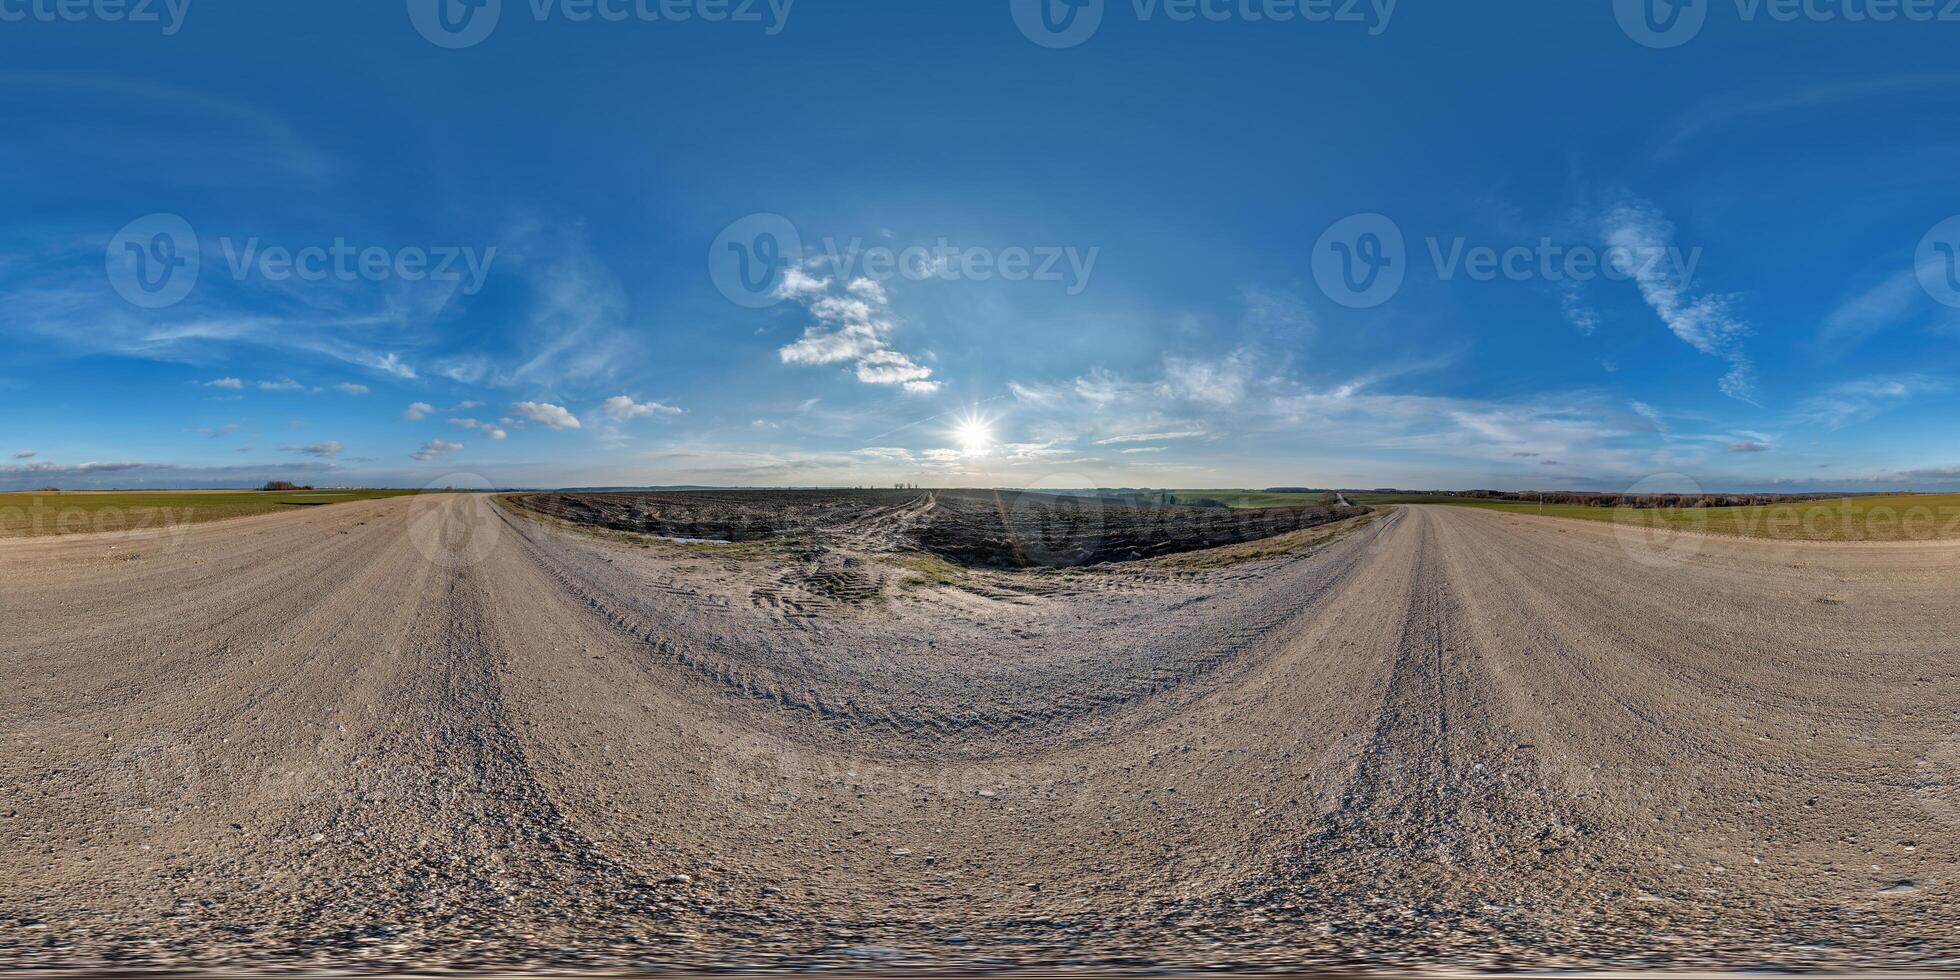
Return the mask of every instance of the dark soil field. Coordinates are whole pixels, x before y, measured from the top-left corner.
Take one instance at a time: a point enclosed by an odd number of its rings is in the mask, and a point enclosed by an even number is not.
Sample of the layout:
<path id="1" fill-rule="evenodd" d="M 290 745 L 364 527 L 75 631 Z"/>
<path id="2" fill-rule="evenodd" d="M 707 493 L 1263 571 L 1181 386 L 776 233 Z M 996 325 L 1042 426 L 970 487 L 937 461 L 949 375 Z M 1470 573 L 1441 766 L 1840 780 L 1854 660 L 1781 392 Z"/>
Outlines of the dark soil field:
<path id="1" fill-rule="evenodd" d="M 665 537 L 735 542 L 804 537 L 856 536 L 876 527 L 902 538 L 885 544 L 928 552 L 960 565 L 995 568 L 1067 567 L 1145 559 L 1272 537 L 1366 514 L 1368 507 L 1317 506 L 1241 509 L 1143 505 L 1020 491 L 968 490 L 933 491 L 875 490 L 871 491 L 751 491 L 529 494 L 516 499 L 522 507 L 574 523 Z"/>

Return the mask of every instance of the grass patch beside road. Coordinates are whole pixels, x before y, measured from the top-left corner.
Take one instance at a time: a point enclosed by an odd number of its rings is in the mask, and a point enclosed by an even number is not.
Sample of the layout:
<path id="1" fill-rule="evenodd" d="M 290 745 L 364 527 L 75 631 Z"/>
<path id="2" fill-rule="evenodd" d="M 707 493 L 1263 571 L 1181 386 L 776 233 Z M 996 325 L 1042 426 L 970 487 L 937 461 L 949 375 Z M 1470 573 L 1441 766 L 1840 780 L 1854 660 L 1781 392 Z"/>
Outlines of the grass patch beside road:
<path id="1" fill-rule="evenodd" d="M 415 492 L 399 490 L 329 490 L 277 492 L 229 491 L 34 492 L 0 493 L 0 537 L 21 537 L 106 532 L 123 532 L 180 526 L 290 510 L 301 507 L 386 498 Z"/>
<path id="2" fill-rule="evenodd" d="M 1270 537 L 1167 556 L 1150 560 L 1161 567 L 1195 570 L 1222 568 L 1289 554 L 1324 545 L 1361 529 L 1384 516 L 1388 512 L 1380 509 L 1359 516 Z"/>
<path id="3" fill-rule="evenodd" d="M 1393 495 L 1352 494 L 1353 503 L 1370 505 L 1429 504 L 1472 507 L 1503 512 L 1617 523 L 1627 526 L 1770 540 L 1815 541 L 1911 541 L 1960 539 L 1960 494 L 1874 495 L 1740 507 L 1638 509 L 1488 500 L 1440 495 L 1403 494 Z"/>

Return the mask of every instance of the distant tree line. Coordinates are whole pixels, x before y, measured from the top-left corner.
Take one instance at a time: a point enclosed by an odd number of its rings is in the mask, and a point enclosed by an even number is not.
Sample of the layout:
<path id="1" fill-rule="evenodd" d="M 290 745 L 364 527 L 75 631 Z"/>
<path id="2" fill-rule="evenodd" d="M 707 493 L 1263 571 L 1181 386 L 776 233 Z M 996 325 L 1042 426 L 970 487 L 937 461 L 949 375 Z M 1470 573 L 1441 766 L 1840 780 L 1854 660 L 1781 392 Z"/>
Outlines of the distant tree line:
<path id="1" fill-rule="evenodd" d="M 1533 491 L 1513 492 L 1486 490 L 1463 491 L 1454 495 L 1480 499 L 1607 508 L 1654 509 L 1691 509 L 1725 507 L 1763 506 L 1811 500 L 1830 499 L 1830 495 L 1724 494 L 1648 494 L 1598 493 L 1571 491 Z"/>

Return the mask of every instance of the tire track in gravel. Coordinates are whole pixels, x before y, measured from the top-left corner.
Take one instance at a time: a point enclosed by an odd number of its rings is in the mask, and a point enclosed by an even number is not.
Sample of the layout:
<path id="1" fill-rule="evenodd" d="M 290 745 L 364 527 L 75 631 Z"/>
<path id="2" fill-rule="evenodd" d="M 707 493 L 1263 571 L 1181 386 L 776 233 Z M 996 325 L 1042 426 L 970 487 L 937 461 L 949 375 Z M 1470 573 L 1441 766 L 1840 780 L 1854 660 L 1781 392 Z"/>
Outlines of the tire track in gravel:
<path id="1" fill-rule="evenodd" d="M 333 813 L 294 828 L 297 834 L 316 833 L 341 851 L 330 860 L 346 869 L 337 889 L 307 903 L 300 922 L 385 922 L 386 937 L 405 944 L 518 939 L 553 924 L 564 929 L 600 912 L 624 920 L 669 918 L 669 912 L 653 898 L 659 888 L 599 854 L 570 824 L 536 779 L 505 704 L 498 659 L 485 628 L 490 596 L 474 563 L 438 561 L 405 644 L 404 668 L 384 694 L 384 727 L 372 734 L 350 763 L 355 767 Z M 464 532 L 453 509 L 441 513 L 442 527 L 431 532 L 437 546 L 454 555 Z M 373 933 L 371 926 L 327 934 L 325 941 L 345 943 Z"/>
<path id="2" fill-rule="evenodd" d="M 31 693 L 1 704 L 0 827 L 0 966 L 202 965 L 252 969 L 877 967 L 1248 966 L 1892 968 L 1952 963 L 1960 807 L 1951 797 L 1960 677 L 1951 594 L 1960 547 L 1785 549 L 1716 541 L 1666 569 L 1631 561 L 1607 527 L 1455 509 L 1412 508 L 1345 542 L 1208 577 L 1124 577 L 1019 603 L 923 598 L 790 632 L 755 609 L 710 601 L 747 573 L 506 521 L 486 497 L 442 496 L 203 526 L 138 560 L 105 559 L 101 541 L 9 542 L 0 667 Z M 746 683 L 844 707 L 845 721 L 745 694 Z M 959 716 L 1001 719 L 999 731 L 894 727 Z M 500 537 L 477 550 L 466 535 L 487 522 Z M 605 608 L 565 588 L 549 561 Z M 1020 701 L 1037 723 L 1007 728 Z"/>
<path id="3" fill-rule="evenodd" d="M 839 641 L 834 635 L 766 636 L 744 631 L 745 623 L 701 624 L 718 610 L 695 609 L 685 618 L 630 591 L 635 583 L 607 559 L 595 563 L 576 538 L 498 509 L 525 552 L 559 589 L 646 650 L 654 661 L 673 665 L 720 695 L 760 707 L 803 715 L 837 730 L 890 734 L 929 744 L 951 739 L 978 741 L 1028 738 L 1031 734 L 1079 727 L 1150 706 L 1168 711 L 1271 655 L 1279 640 L 1350 586 L 1353 572 L 1387 528 L 1381 524 L 1327 546 L 1291 570 L 1288 581 L 1248 583 L 1267 601 L 1221 615 L 1209 609 L 1209 595 L 1150 607 L 1157 615 L 1188 614 L 1195 620 L 1187 634 L 1173 639 L 1149 637 L 1158 654 L 1111 676 L 1093 651 L 1078 651 L 1070 664 L 1014 681 L 1009 709 L 978 704 L 968 678 L 936 677 L 907 690 L 864 668 L 827 669 L 815 652 Z M 1145 615 L 1098 634 L 1095 644 L 1111 652 L 1134 647 L 1144 631 L 1157 632 L 1161 623 Z M 964 651 L 967 658 L 983 659 L 990 651 L 983 646 Z M 787 675 L 781 665 L 806 668 L 798 675 Z M 799 658 L 796 645 L 810 652 Z"/>

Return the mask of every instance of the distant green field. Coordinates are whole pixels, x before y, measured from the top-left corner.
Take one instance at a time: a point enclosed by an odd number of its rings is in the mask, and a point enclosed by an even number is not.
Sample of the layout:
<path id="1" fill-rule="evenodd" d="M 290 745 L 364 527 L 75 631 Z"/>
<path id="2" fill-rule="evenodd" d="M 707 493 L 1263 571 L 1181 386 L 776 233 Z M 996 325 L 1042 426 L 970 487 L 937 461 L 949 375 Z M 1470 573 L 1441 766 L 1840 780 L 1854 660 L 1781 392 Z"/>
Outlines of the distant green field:
<path id="1" fill-rule="evenodd" d="M 1377 505 L 1425 503 L 1472 507 L 1514 513 L 1620 523 L 1626 525 L 1751 538 L 1817 541 L 1880 541 L 1960 539 L 1960 494 L 1863 496 L 1759 506 L 1687 509 L 1634 509 L 1492 501 L 1437 495 L 1403 494 L 1393 495 L 1351 494 L 1353 503 Z"/>
<path id="2" fill-rule="evenodd" d="M 0 538 L 168 528 L 305 507 L 397 496 L 413 492 L 397 490 L 327 490 L 282 492 L 52 492 L 0 493 Z"/>

